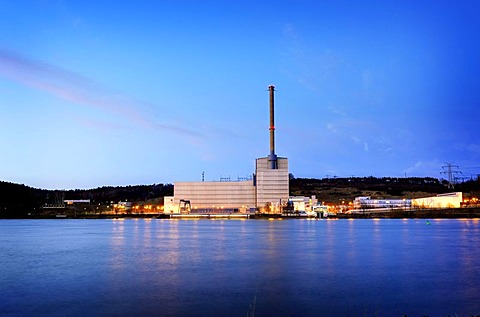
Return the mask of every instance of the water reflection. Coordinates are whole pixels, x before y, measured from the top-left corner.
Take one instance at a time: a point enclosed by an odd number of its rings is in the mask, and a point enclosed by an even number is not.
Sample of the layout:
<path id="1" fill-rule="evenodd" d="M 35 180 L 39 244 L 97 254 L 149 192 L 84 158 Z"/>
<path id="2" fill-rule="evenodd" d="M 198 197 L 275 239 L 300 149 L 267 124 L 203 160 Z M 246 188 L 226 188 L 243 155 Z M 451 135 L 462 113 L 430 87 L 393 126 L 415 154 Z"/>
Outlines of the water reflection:
<path id="1" fill-rule="evenodd" d="M 111 257 L 111 268 L 115 270 L 120 269 L 124 267 L 124 259 L 125 255 L 123 251 L 124 246 L 125 242 L 125 235 L 124 237 L 125 226 L 124 219 L 113 219 L 112 222 L 112 232 L 110 242 L 111 240 L 110 246 L 111 245 L 110 251 Z"/>
<path id="2" fill-rule="evenodd" d="M 165 315 L 180 316 L 201 315 L 245 315 L 256 293 L 256 315 L 261 316 L 392 316 L 421 316 L 474 315 L 480 313 L 478 285 L 480 281 L 480 224 L 478 219 L 432 221 L 430 226 L 423 220 L 368 220 L 310 221 L 304 220 L 266 221 L 192 220 L 124 220 L 48 222 L 11 227 L 0 221 L 0 249 L 6 257 L 0 270 L 1 314 L 8 310 L 14 315 L 33 315 L 37 312 L 47 312 L 51 315 Z M 22 306 L 23 314 L 17 311 Z"/>

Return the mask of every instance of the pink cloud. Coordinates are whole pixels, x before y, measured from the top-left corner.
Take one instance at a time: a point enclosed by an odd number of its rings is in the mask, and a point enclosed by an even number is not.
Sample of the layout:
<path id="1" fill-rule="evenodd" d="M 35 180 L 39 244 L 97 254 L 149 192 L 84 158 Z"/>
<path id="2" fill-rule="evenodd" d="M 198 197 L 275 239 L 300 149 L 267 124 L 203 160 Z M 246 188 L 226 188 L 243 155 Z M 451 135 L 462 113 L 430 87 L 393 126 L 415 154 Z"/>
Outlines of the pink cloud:
<path id="1" fill-rule="evenodd" d="M 66 101 L 101 109 L 120 115 L 135 123 L 151 129 L 161 129 L 188 136 L 200 136 L 200 134 L 191 130 L 154 121 L 151 117 L 144 114 L 153 108 L 150 104 L 137 100 L 125 95 L 116 93 L 88 78 L 71 71 L 66 70 L 54 65 L 40 61 L 31 59 L 11 51 L 0 49 L 0 75 L 19 83 L 51 94 Z"/>

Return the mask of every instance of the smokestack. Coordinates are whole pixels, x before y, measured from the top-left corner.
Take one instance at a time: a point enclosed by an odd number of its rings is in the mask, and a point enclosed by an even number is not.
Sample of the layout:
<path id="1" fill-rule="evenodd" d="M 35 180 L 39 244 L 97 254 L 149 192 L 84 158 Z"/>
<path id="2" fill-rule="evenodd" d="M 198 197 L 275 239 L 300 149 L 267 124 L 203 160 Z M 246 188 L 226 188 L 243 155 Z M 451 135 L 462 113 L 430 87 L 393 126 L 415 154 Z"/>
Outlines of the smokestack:
<path id="1" fill-rule="evenodd" d="M 275 133 L 274 135 L 275 130 L 274 121 L 274 96 L 275 86 L 271 85 L 267 88 L 269 88 L 270 96 L 270 128 L 269 126 L 270 134 L 270 153 L 268 157 L 269 167 L 269 169 L 276 169 L 278 168 L 277 161 L 277 157 L 275 153 Z"/>

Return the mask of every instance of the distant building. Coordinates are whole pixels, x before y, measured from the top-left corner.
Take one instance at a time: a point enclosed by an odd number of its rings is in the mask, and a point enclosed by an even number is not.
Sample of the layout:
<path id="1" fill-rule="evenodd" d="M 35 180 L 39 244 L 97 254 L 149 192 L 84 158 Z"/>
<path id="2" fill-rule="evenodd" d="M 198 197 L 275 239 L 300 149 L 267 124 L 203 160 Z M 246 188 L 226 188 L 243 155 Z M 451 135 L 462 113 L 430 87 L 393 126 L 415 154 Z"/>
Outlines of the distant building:
<path id="1" fill-rule="evenodd" d="M 113 208 L 115 212 L 127 212 L 131 210 L 132 208 L 132 202 L 123 202 L 121 201 L 116 204 L 113 205 Z"/>
<path id="2" fill-rule="evenodd" d="M 176 209 L 175 210 L 174 201 L 174 196 L 165 196 L 164 199 L 164 213 L 171 213 L 178 212 L 178 208 Z"/>
<path id="3" fill-rule="evenodd" d="M 307 212 L 311 212 L 313 210 L 313 206 L 317 206 L 318 202 L 315 195 L 311 196 L 313 197 L 297 196 L 291 196 L 288 201 L 291 203 L 293 207 L 293 211 L 298 212 L 303 211 Z"/>
<path id="4" fill-rule="evenodd" d="M 390 209 L 399 208 L 409 208 L 412 203 L 411 199 L 373 199 L 369 196 L 365 196 L 363 197 L 356 197 L 354 200 L 353 205 L 355 209 L 364 209 L 387 208 L 392 208 Z"/>
<path id="5" fill-rule="evenodd" d="M 68 205 L 79 204 L 90 204 L 90 199 L 83 199 L 81 200 L 64 200 L 64 203 Z"/>
<path id="6" fill-rule="evenodd" d="M 453 193 L 440 194 L 432 197 L 418 198 L 412 200 L 412 206 L 418 208 L 460 208 L 460 205 L 463 200 L 462 192 L 451 192 Z"/>
<path id="7" fill-rule="evenodd" d="M 372 199 L 368 196 L 355 198 L 353 204 L 355 209 L 364 209 L 387 208 L 395 209 L 396 208 L 411 208 L 409 207 L 418 208 L 460 208 L 460 205 L 463 200 L 462 192 L 454 192 L 452 193 L 440 194 L 435 196 L 429 197 L 410 199 Z"/>

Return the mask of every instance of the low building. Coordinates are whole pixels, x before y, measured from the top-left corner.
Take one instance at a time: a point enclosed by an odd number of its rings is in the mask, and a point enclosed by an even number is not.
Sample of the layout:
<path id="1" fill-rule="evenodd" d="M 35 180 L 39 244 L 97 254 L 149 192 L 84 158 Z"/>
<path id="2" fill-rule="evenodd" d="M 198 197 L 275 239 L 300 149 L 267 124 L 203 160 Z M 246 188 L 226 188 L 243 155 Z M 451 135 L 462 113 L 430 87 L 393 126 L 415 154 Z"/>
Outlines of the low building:
<path id="1" fill-rule="evenodd" d="M 179 207 L 175 208 L 174 203 L 174 196 L 165 196 L 164 199 L 164 213 L 168 214 L 177 212 L 178 208 Z"/>
<path id="2" fill-rule="evenodd" d="M 113 204 L 113 209 L 115 212 L 126 213 L 124 212 L 129 212 L 132 208 L 132 202 L 123 202 L 121 201 L 116 204 Z"/>
<path id="3" fill-rule="evenodd" d="M 462 192 L 454 192 L 450 193 L 440 194 L 432 197 L 418 198 L 412 200 L 412 206 L 415 208 L 460 208 L 463 198 Z"/>
<path id="4" fill-rule="evenodd" d="M 318 202 L 315 195 L 311 196 L 313 197 L 297 196 L 290 196 L 288 200 L 290 204 L 292 204 L 294 213 L 295 212 L 302 212 L 300 211 L 310 212 L 312 211 L 312 207 L 317 205 L 319 203 Z"/>
<path id="5" fill-rule="evenodd" d="M 362 197 L 356 197 L 353 203 L 354 209 L 367 209 L 388 208 L 392 209 L 407 208 L 411 207 L 412 202 L 411 199 L 373 199 L 369 196 L 364 196 Z"/>
<path id="6" fill-rule="evenodd" d="M 90 204 L 90 199 L 83 199 L 81 200 L 64 200 L 64 203 L 68 205 L 81 204 Z"/>

